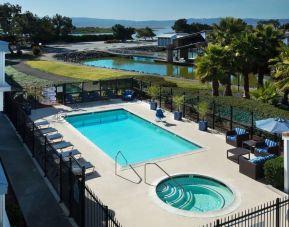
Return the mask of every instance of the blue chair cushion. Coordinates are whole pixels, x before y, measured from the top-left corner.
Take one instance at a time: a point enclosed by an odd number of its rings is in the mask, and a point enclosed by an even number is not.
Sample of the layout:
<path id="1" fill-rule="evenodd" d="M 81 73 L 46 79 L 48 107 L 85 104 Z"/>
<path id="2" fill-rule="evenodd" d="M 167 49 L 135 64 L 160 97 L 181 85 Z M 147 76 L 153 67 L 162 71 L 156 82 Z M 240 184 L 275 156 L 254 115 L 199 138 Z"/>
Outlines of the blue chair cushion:
<path id="1" fill-rule="evenodd" d="M 262 164 L 266 162 L 268 160 L 275 158 L 275 155 L 272 154 L 267 156 L 261 157 L 257 157 L 248 161 L 252 162 L 250 163 L 258 164 Z"/>
<path id="2" fill-rule="evenodd" d="M 242 135 L 246 133 L 246 130 L 242 128 L 235 128 L 235 131 L 237 135 Z"/>
<path id="3" fill-rule="evenodd" d="M 235 135 L 231 136 L 227 136 L 227 139 L 230 141 L 236 141 L 237 136 Z"/>
<path id="4" fill-rule="evenodd" d="M 259 148 L 255 148 L 255 151 L 260 153 L 264 153 L 268 151 L 268 147 L 257 147 Z"/>
<path id="5" fill-rule="evenodd" d="M 265 139 L 265 142 L 264 142 L 267 147 L 276 147 L 277 146 L 277 142 L 267 139 Z"/>
<path id="6" fill-rule="evenodd" d="M 162 109 L 157 109 L 156 112 L 156 117 L 159 118 L 164 118 L 165 117 L 163 113 Z"/>

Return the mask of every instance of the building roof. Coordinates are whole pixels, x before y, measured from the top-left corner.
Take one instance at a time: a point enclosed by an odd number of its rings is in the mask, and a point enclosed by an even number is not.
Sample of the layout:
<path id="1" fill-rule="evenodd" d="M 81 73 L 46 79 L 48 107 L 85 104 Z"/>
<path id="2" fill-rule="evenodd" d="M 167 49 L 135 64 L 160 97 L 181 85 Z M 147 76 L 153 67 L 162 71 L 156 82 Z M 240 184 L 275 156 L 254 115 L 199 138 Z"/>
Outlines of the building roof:
<path id="1" fill-rule="evenodd" d="M 172 38 L 176 37 L 176 33 L 166 33 L 159 35 L 158 38 Z"/>
<path id="2" fill-rule="evenodd" d="M 2 41 L 0 39 L 0 52 L 5 52 L 9 51 L 8 46 L 8 42 Z"/>

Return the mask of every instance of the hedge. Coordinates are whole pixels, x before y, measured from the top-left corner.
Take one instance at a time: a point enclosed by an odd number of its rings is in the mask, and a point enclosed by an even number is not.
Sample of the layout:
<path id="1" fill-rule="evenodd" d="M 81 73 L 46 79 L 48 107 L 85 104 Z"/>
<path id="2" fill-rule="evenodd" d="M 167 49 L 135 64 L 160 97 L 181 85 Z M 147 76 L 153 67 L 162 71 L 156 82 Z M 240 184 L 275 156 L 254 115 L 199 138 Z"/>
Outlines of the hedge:
<path id="1" fill-rule="evenodd" d="M 284 159 L 283 157 L 279 157 L 274 159 L 266 161 L 264 165 L 264 169 L 265 179 L 267 183 L 272 185 L 272 186 L 281 190 L 283 190 L 284 186 Z"/>

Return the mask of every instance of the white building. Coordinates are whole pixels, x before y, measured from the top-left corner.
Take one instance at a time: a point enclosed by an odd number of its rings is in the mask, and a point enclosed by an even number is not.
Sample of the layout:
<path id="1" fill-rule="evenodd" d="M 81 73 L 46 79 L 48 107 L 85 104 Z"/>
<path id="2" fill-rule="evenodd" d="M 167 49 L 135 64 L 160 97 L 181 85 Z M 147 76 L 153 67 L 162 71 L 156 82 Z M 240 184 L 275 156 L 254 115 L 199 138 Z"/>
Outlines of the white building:
<path id="1" fill-rule="evenodd" d="M 0 41 L 0 111 L 3 111 L 4 93 L 4 92 L 12 90 L 11 89 L 11 87 L 6 83 L 5 78 L 5 53 L 10 50 L 8 50 L 8 43 L 3 41 Z"/>
<path id="2" fill-rule="evenodd" d="M 3 227 L 10 227 L 10 224 L 6 213 L 5 206 L 5 194 L 7 194 L 8 187 L 8 183 L 2 166 L 0 162 L 0 226 Z"/>
<path id="3" fill-rule="evenodd" d="M 158 41 L 158 46 L 161 47 L 166 47 L 173 44 L 173 40 L 177 38 L 177 37 L 176 33 L 164 33 L 166 34 L 162 34 L 157 37 Z"/>

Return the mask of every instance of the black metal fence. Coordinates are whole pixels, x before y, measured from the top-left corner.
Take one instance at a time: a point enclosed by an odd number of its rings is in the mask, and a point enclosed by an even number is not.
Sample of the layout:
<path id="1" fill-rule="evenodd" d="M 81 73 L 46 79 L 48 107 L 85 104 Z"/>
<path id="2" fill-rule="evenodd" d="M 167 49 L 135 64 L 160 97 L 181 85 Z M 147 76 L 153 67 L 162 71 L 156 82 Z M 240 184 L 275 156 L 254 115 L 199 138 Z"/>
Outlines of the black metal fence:
<path id="1" fill-rule="evenodd" d="M 232 215 L 229 217 L 217 220 L 213 223 L 207 224 L 201 227 L 219 227 L 228 226 L 233 227 L 237 226 L 248 227 L 289 227 L 289 199 L 287 198 L 277 198 L 276 201 L 272 201 L 256 207 L 237 214 Z"/>
<path id="2" fill-rule="evenodd" d="M 66 206 L 69 211 L 69 215 L 73 218 L 78 225 L 82 227 L 93 227 L 97 226 L 106 227 L 119 227 L 121 226 L 108 209 L 92 192 L 85 184 L 85 179 L 86 175 L 85 170 L 73 156 L 66 158 L 62 157 L 62 154 L 55 150 L 52 145 L 35 125 L 33 121 L 28 117 L 23 109 L 25 104 L 15 101 L 13 93 L 5 93 L 4 100 L 4 110 L 24 142 L 30 150 L 33 157 L 41 168 L 45 177 L 48 179 L 55 190 L 58 194 L 61 202 Z"/>

